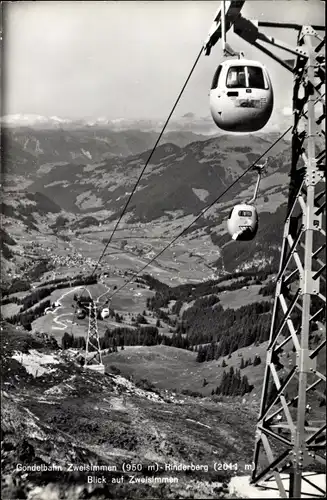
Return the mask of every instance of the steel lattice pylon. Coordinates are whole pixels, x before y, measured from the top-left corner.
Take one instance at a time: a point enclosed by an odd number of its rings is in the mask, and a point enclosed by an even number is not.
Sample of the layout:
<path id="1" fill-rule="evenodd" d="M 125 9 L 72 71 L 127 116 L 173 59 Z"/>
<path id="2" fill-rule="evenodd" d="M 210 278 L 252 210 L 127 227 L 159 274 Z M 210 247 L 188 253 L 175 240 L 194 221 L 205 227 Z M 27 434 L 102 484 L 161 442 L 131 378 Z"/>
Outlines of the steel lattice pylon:
<path id="1" fill-rule="evenodd" d="M 266 479 L 275 478 L 281 497 L 301 497 L 302 480 L 316 490 L 312 496 L 324 497 L 326 492 L 314 484 L 312 477 L 307 476 L 307 471 L 325 473 L 326 459 L 326 419 L 313 421 L 309 411 L 312 396 L 321 397 L 321 403 L 326 400 L 326 381 L 325 366 L 322 361 L 325 356 L 326 332 L 326 285 L 325 179 L 325 132 L 322 128 L 325 118 L 325 97 L 324 93 L 325 73 L 325 43 L 312 27 L 304 26 L 298 36 L 298 54 L 294 70 L 293 106 L 294 124 L 292 142 L 292 162 L 287 217 L 285 222 L 279 271 L 277 281 L 261 402 L 260 414 L 258 419 L 254 455 L 254 467 L 251 482 L 257 484 Z M 293 349 L 291 356 L 287 359 L 283 348 L 291 344 Z M 283 473 L 289 475 L 289 489 L 282 481 Z"/>
<path id="2" fill-rule="evenodd" d="M 98 330 L 97 319 L 97 310 L 96 303 L 92 299 L 88 306 L 89 316 L 89 322 L 87 338 L 86 343 L 85 358 L 85 362 L 84 366 L 87 368 L 93 369 L 100 372 L 104 372 L 104 366 L 102 362 L 101 351 L 100 347 Z"/>

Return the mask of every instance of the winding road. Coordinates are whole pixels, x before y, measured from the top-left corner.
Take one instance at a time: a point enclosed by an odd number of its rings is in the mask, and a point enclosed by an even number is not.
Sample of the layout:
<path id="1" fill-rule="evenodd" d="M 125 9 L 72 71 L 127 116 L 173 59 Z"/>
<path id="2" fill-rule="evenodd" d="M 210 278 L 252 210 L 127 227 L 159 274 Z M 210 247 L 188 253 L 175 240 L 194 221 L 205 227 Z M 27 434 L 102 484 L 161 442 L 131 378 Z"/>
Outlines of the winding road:
<path id="1" fill-rule="evenodd" d="M 65 313 L 58 316 L 54 317 L 53 321 L 57 326 L 53 326 L 52 329 L 60 330 L 64 330 L 68 328 L 68 323 L 72 324 L 72 320 L 67 319 L 65 320 L 66 322 L 64 324 L 63 320 L 58 319 L 61 318 L 65 316 L 71 316 L 74 314 L 72 313 Z"/>
<path id="2" fill-rule="evenodd" d="M 72 321 L 68 319 L 64 320 L 64 321 L 59 319 L 65 316 L 71 316 L 74 314 L 72 313 L 64 313 L 59 315 L 55 315 L 56 314 L 58 310 L 62 308 L 62 305 L 58 306 L 55 311 L 54 311 L 50 313 L 54 315 L 53 321 L 57 326 L 52 326 L 52 329 L 57 330 L 64 330 L 68 328 L 68 323 L 72 324 Z M 79 286 L 78 286 L 73 289 L 66 292 L 59 297 L 56 302 L 60 302 L 64 297 L 84 287 L 81 285 Z"/>

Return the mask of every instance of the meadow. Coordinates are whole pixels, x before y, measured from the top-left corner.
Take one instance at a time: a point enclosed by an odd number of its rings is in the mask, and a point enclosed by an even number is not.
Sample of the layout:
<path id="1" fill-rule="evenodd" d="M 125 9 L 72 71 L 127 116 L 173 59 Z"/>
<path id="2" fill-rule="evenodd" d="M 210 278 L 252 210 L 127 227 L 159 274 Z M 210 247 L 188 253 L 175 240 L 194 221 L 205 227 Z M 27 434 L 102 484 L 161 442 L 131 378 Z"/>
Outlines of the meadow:
<path id="1" fill-rule="evenodd" d="M 250 346 L 233 353 L 230 358 L 226 356 L 218 360 L 201 363 L 196 362 L 197 353 L 164 345 L 154 346 L 125 346 L 124 350 L 120 350 L 116 353 L 110 354 L 102 358 L 109 372 L 112 365 L 120 370 L 123 376 L 131 376 L 136 380 L 147 379 L 159 389 L 174 390 L 179 393 L 183 390 L 198 392 L 205 396 L 209 396 L 213 390 L 220 384 L 224 370 L 228 371 L 232 365 L 235 369 L 240 367 L 241 354 L 245 360 L 249 358 L 253 360 L 256 354 L 261 357 L 262 363 L 256 366 L 251 365 L 241 371 L 241 375 L 247 375 L 249 382 L 256 387 L 251 397 L 260 398 L 260 390 L 263 378 L 267 341 L 259 346 Z M 224 358 L 227 367 L 223 368 L 222 363 Z M 206 379 L 207 385 L 203 386 L 204 379 Z"/>

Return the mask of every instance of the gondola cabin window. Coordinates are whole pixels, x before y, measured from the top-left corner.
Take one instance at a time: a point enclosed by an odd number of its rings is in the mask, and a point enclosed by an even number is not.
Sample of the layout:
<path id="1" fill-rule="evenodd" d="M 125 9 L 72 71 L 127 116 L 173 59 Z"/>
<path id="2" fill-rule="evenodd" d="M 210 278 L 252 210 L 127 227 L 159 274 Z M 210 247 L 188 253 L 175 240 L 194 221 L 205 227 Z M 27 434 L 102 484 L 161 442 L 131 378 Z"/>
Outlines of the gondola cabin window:
<path id="1" fill-rule="evenodd" d="M 229 68 L 227 75 L 226 87 L 229 88 L 245 88 L 246 86 L 245 67 L 243 66 L 233 66 Z"/>
<path id="2" fill-rule="evenodd" d="M 265 80 L 263 72 L 261 68 L 253 66 L 249 66 L 248 68 L 247 66 L 248 76 L 248 86 L 251 88 L 264 89 L 268 89 L 268 85 L 266 81 Z"/>
<path id="3" fill-rule="evenodd" d="M 241 210 L 238 212 L 238 216 L 245 217 L 251 217 L 252 215 L 252 211 Z"/>
<path id="4" fill-rule="evenodd" d="M 214 75 L 212 83 L 211 90 L 213 90 L 217 88 L 220 74 L 222 69 L 222 65 L 219 65 Z"/>
<path id="5" fill-rule="evenodd" d="M 229 68 L 227 75 L 226 86 L 228 88 L 249 88 L 264 89 L 268 89 L 268 85 L 263 73 L 262 68 L 254 66 L 233 66 Z"/>

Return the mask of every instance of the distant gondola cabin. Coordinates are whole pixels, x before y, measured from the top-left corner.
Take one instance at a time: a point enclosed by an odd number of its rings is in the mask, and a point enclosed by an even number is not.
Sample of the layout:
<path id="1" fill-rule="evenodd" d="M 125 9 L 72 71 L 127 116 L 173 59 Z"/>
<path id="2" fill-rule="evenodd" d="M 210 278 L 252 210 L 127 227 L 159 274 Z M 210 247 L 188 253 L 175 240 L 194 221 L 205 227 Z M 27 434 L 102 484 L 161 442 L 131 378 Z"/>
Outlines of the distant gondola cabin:
<path id="1" fill-rule="evenodd" d="M 248 241 L 252 240 L 255 236 L 257 232 L 258 228 L 258 215 L 256 209 L 253 205 L 245 204 L 241 204 L 235 206 L 230 212 L 229 217 L 227 221 L 227 228 L 229 233 L 234 240 L 241 241 Z"/>

